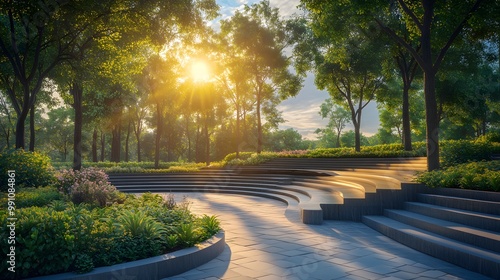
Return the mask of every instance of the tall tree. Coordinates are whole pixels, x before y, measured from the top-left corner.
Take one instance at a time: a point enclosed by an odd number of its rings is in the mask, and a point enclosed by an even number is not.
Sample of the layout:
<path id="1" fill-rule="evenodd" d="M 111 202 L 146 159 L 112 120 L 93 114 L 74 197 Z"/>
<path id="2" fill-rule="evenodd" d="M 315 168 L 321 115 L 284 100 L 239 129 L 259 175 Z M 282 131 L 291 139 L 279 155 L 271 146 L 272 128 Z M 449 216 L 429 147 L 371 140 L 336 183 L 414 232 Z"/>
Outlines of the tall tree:
<path id="1" fill-rule="evenodd" d="M 262 107 L 267 103 L 273 100 L 273 95 L 278 94 L 281 99 L 297 95 L 300 89 L 302 81 L 301 77 L 290 72 L 288 68 L 290 64 L 290 59 L 286 57 L 285 48 L 291 44 L 289 33 L 287 33 L 286 22 L 282 20 L 279 15 L 279 10 L 271 7 L 269 1 L 264 1 L 250 6 L 245 6 L 243 12 L 237 11 L 231 19 L 223 22 L 221 28 L 223 34 L 231 39 L 238 52 L 243 54 L 244 60 L 241 66 L 252 76 L 251 80 L 255 101 L 255 109 L 257 121 L 257 154 L 262 151 L 263 142 Z"/>
<path id="2" fill-rule="evenodd" d="M 350 113 L 341 106 L 339 106 L 333 103 L 332 99 L 327 99 L 321 104 L 319 113 L 323 119 L 328 117 L 329 121 L 326 128 L 332 131 L 336 134 L 336 147 L 341 147 L 340 138 L 342 131 L 345 127 L 350 121 L 351 117 Z"/>
<path id="3" fill-rule="evenodd" d="M 381 29 L 391 37 L 393 41 L 406 49 L 418 63 L 424 74 L 424 86 L 426 111 L 427 157 L 428 170 L 434 170 L 440 168 L 439 155 L 439 129 L 438 108 L 436 92 L 436 77 L 445 56 L 455 40 L 464 29 L 473 27 L 467 24 L 479 8 L 485 9 L 499 7 L 497 1 L 470 0 L 457 2 L 428 0 L 417 2 L 406 0 L 398 0 L 396 5 L 383 1 L 349 1 L 340 9 L 332 1 L 302 0 L 304 4 L 312 13 L 317 15 L 326 10 L 337 16 L 336 12 L 342 12 L 342 10 L 356 11 L 358 13 L 372 18 Z M 408 38 L 418 38 L 420 45 L 419 50 L 401 34 L 399 29 L 393 28 L 390 24 L 394 19 L 402 23 L 411 36 Z"/>

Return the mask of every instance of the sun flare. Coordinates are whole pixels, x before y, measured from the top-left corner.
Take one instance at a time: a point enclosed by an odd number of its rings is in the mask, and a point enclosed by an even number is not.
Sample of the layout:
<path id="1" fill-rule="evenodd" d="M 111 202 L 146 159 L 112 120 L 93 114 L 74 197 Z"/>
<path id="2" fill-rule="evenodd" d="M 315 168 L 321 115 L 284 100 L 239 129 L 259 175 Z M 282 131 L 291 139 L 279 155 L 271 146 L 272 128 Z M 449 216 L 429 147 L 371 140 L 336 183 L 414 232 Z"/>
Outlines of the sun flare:
<path id="1" fill-rule="evenodd" d="M 209 81 L 211 77 L 210 73 L 210 69 L 207 63 L 203 61 L 194 61 L 191 66 L 191 75 L 192 79 L 196 82 L 205 82 Z"/>

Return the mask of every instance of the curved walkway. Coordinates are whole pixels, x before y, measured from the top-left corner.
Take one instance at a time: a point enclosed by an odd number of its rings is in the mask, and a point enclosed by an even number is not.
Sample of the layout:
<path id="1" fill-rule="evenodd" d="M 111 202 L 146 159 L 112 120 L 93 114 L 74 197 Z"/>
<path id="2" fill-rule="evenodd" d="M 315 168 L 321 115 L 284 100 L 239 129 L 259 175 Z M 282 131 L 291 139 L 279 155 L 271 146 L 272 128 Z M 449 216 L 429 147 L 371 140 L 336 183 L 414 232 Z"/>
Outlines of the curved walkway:
<path id="1" fill-rule="evenodd" d="M 191 202 L 191 210 L 195 213 L 203 213 L 219 216 L 226 234 L 227 247 L 219 257 L 195 269 L 168 279 L 288 279 L 443 279 L 488 279 L 481 275 L 426 255 L 398 243 L 361 223 L 338 221 L 326 221 L 321 225 L 306 225 L 301 223 L 296 211 L 288 211 L 284 216 L 287 207 L 284 203 L 264 198 L 223 194 L 193 193 L 175 193 L 176 199 L 181 201 L 184 196 Z"/>

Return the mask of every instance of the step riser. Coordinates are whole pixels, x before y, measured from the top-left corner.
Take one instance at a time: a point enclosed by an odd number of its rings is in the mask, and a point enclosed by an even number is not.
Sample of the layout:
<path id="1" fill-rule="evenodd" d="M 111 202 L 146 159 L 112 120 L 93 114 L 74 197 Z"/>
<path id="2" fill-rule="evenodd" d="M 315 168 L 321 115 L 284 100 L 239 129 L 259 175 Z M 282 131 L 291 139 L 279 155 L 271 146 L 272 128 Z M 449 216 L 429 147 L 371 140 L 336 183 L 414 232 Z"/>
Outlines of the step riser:
<path id="1" fill-rule="evenodd" d="M 485 201 L 475 200 L 467 200 L 459 198 L 453 197 L 441 197 L 423 194 L 421 194 L 417 197 L 419 202 L 431 204 L 446 207 L 459 209 L 476 212 L 489 214 L 500 215 L 500 203 L 496 202 Z"/>
<path id="2" fill-rule="evenodd" d="M 500 223 L 498 220 L 494 220 L 487 217 L 474 216 L 464 215 L 453 211 L 437 209 L 426 207 L 422 205 L 418 205 L 410 203 L 405 203 L 405 210 L 409 211 L 424 215 L 435 218 L 463 224 L 481 229 L 493 231 L 500 232 Z"/>
<path id="3" fill-rule="evenodd" d="M 500 262 L 495 262 L 491 260 L 482 258 L 451 248 L 442 245 L 438 243 L 431 242 L 427 240 L 423 240 L 372 220 L 367 217 L 363 217 L 363 223 L 387 236 L 392 239 L 409 247 L 432 256 L 451 263 L 496 279 L 500 279 Z"/>
<path id="4" fill-rule="evenodd" d="M 455 240 L 473 245 L 484 249 L 493 251 L 500 252 L 500 241 L 491 239 L 465 232 L 458 231 L 451 228 L 446 227 L 427 222 L 428 221 L 421 220 L 406 216 L 391 210 L 386 210 L 384 213 L 387 217 L 412 226 L 444 236 Z"/>

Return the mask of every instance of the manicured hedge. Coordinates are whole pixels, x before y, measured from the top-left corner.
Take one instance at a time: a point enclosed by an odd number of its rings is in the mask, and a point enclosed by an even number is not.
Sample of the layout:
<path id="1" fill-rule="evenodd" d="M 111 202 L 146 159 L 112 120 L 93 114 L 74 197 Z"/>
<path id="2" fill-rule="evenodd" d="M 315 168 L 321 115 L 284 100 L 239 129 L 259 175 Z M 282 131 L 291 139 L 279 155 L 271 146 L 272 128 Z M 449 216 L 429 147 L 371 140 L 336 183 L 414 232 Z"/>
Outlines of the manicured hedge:
<path id="1" fill-rule="evenodd" d="M 500 191 L 500 160 L 493 160 L 495 161 L 474 162 L 456 165 L 440 170 L 420 173 L 417 177 L 416 181 L 425 184 L 430 187 L 436 188 L 440 187 L 449 188 L 458 188 L 479 190 L 488 191 Z"/>

